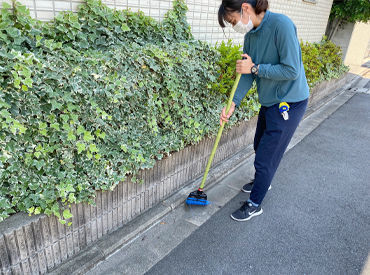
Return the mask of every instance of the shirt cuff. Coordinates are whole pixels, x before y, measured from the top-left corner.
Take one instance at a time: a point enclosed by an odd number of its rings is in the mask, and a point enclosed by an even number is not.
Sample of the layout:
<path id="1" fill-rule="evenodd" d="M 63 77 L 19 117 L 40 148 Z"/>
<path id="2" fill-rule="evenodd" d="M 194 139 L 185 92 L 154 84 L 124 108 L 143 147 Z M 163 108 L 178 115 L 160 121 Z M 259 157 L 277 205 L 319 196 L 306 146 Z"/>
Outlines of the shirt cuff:
<path id="1" fill-rule="evenodd" d="M 266 64 L 259 64 L 258 76 L 261 77 L 265 78 L 266 77 L 266 73 L 267 67 L 270 65 Z"/>

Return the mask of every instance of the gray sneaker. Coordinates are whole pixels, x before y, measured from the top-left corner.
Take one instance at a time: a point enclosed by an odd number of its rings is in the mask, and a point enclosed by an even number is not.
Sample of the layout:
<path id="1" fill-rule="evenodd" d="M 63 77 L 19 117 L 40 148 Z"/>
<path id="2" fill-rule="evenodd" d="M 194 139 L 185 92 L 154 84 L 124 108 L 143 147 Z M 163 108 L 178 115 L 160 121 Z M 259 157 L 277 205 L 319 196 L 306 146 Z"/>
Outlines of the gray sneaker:
<path id="1" fill-rule="evenodd" d="M 246 184 L 242 187 L 241 191 L 247 193 L 251 193 L 251 191 L 253 187 L 254 180 L 252 180 L 252 181 Z M 271 184 L 268 189 L 269 191 L 271 188 Z"/>
<path id="2" fill-rule="evenodd" d="M 255 216 L 261 215 L 263 212 L 263 211 L 260 204 L 258 207 L 253 206 L 252 204 L 248 202 L 244 202 L 244 203 L 241 208 L 235 211 L 235 212 L 231 214 L 231 218 L 234 220 L 239 221 L 246 221 L 250 219 Z"/>

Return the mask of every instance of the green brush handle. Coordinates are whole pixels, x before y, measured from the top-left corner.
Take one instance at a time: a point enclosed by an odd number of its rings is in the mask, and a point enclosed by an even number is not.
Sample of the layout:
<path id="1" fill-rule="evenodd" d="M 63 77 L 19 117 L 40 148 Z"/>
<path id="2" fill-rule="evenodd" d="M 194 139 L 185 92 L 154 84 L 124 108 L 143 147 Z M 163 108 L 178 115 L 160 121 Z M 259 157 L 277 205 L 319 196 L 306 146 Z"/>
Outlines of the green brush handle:
<path id="1" fill-rule="evenodd" d="M 215 154 L 216 150 L 224 128 L 225 123 L 223 120 L 222 123 L 219 129 L 210 157 L 207 164 L 206 168 L 201 184 L 199 188 L 202 189 L 204 188 L 204 185 L 210 168 Z M 227 106 L 226 107 L 226 114 L 229 112 L 232 102 L 234 95 L 240 79 L 241 75 L 242 74 L 237 74 L 234 84 L 231 91 Z"/>

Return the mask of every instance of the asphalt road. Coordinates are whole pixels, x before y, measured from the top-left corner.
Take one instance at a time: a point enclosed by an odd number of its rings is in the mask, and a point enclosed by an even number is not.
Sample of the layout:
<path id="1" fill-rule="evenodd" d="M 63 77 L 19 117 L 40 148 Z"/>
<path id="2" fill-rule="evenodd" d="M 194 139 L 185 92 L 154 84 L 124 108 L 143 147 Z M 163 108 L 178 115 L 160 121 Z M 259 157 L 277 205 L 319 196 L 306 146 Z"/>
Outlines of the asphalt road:
<path id="1" fill-rule="evenodd" d="M 360 274 L 366 262 L 370 260 L 370 94 L 356 94 L 318 127 L 285 155 L 272 183 L 272 188 L 266 196 L 262 206 L 265 213 L 246 222 L 237 222 L 230 219 L 230 214 L 240 206 L 240 202 L 248 198 L 248 194 L 240 193 L 159 262 L 149 270 L 147 274 Z"/>

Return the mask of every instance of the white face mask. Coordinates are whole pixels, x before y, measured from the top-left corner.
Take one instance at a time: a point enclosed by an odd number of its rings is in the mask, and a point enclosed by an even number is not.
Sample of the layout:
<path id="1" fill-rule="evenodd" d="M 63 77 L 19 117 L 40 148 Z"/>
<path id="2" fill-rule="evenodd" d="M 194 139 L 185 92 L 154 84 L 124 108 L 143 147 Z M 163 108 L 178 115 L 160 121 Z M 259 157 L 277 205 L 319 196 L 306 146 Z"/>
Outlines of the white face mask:
<path id="1" fill-rule="evenodd" d="M 234 31 L 239 32 L 237 33 L 245 34 L 252 30 L 254 26 L 249 15 L 249 20 L 248 24 L 244 24 L 241 20 L 243 15 L 243 11 L 241 8 L 241 18 L 237 23 L 237 24 L 233 26 Z"/>

